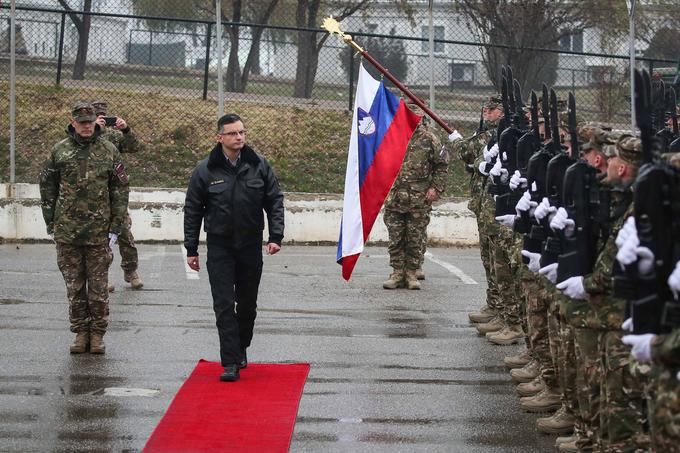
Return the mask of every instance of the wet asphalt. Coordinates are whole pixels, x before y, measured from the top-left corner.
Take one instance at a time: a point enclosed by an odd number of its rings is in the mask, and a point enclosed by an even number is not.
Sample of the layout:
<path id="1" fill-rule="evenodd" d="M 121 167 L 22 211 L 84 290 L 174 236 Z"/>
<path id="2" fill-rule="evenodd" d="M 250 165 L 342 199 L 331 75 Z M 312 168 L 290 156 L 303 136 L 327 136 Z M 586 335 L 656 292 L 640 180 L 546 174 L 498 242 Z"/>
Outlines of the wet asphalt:
<path id="1" fill-rule="evenodd" d="M 381 284 L 390 271 L 385 247 L 369 247 L 360 259 L 350 282 L 345 282 L 335 261 L 335 247 L 285 246 L 280 254 L 265 258 L 254 341 L 248 353 L 250 362 L 310 362 L 311 369 L 300 404 L 290 452 L 551 452 L 554 438 L 537 433 L 534 423 L 538 415 L 523 412 L 501 358 L 519 351 L 519 346 L 494 346 L 478 335 L 467 321 L 467 312 L 484 304 L 485 280 L 478 249 L 433 248 L 424 266 L 427 277 L 421 291 L 383 290 Z M 110 328 L 105 338 L 108 352 L 103 356 L 69 354 L 68 310 L 63 280 L 57 268 L 54 246 L 46 244 L 0 244 L 0 452 L 140 452 L 175 394 L 200 359 L 220 360 L 205 262 L 197 280 L 185 272 L 183 250 L 179 244 L 140 245 L 140 274 L 146 285 L 136 292 L 123 282 L 118 255 L 110 275 L 116 289 L 110 299 Z"/>

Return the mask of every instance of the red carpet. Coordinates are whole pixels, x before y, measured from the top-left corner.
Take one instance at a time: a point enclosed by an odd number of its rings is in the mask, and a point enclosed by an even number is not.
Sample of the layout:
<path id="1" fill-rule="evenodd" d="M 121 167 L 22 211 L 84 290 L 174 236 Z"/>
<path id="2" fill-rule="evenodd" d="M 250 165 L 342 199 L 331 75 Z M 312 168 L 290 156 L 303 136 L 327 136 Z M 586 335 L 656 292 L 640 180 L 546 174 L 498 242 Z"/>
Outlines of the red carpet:
<path id="1" fill-rule="evenodd" d="M 309 370 L 309 364 L 249 364 L 247 368 L 242 370 L 240 381 L 228 383 L 218 381 L 223 369 L 219 363 L 200 360 L 195 369 L 180 389 L 148 441 L 143 451 L 147 453 L 158 452 L 196 453 L 233 451 L 242 452 L 288 452 L 300 399 Z"/>

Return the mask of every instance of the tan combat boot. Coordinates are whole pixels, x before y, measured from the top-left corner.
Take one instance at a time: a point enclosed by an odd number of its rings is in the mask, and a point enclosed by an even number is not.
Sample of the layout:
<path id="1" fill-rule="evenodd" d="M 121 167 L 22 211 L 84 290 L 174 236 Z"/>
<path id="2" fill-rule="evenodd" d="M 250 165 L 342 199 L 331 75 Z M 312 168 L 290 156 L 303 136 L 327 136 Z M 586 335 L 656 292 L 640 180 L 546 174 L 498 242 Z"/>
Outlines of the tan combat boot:
<path id="1" fill-rule="evenodd" d="M 504 364 L 507 368 L 511 369 L 520 368 L 524 366 L 529 363 L 530 359 L 528 350 L 524 350 L 524 351 L 517 355 L 513 356 L 509 356 L 504 358 Z"/>
<path id="2" fill-rule="evenodd" d="M 515 382 L 522 383 L 530 382 L 540 375 L 540 366 L 537 360 L 532 359 L 528 364 L 521 368 L 513 369 L 509 372 L 511 377 Z"/>
<path id="3" fill-rule="evenodd" d="M 90 332 L 77 332 L 75 338 L 73 342 L 70 346 L 70 354 L 79 354 L 87 352 L 90 339 Z"/>
<path id="4" fill-rule="evenodd" d="M 90 336 L 90 354 L 105 354 L 105 345 L 103 339 L 103 335 L 98 333 L 92 333 Z"/>
<path id="5" fill-rule="evenodd" d="M 124 272 L 124 281 L 130 283 L 133 289 L 140 289 L 143 287 L 143 283 L 141 279 L 138 275 L 136 271 L 133 271 L 129 272 Z"/>
<path id="6" fill-rule="evenodd" d="M 568 442 L 562 443 L 558 446 L 558 451 L 562 453 L 578 453 L 580 450 L 578 446 L 577 447 L 577 442 L 576 440 Z"/>
<path id="7" fill-rule="evenodd" d="M 389 277 L 386 281 L 383 282 L 383 289 L 394 289 L 399 288 L 404 286 L 404 271 L 400 270 L 399 271 L 395 270 Z"/>
<path id="8" fill-rule="evenodd" d="M 556 413 L 549 417 L 545 417 L 537 419 L 536 424 L 538 431 L 549 434 L 569 434 L 573 432 L 576 420 L 574 416 L 568 412 L 565 404 L 561 404 L 563 405 L 558 409 Z M 568 441 L 575 440 L 576 439 L 571 439 Z"/>
<path id="9" fill-rule="evenodd" d="M 112 283 L 108 283 L 107 285 L 107 289 L 109 293 L 113 292 L 115 291 L 115 287 Z"/>
<path id="10" fill-rule="evenodd" d="M 501 345 L 509 345 L 517 343 L 524 339 L 525 335 L 520 325 L 513 325 L 511 326 L 507 326 L 500 331 L 487 333 L 486 336 L 489 341 L 494 344 Z"/>
<path id="11" fill-rule="evenodd" d="M 520 404 L 523 409 L 529 412 L 550 412 L 558 410 L 562 407 L 561 399 L 561 395 L 546 387 L 545 389 L 536 395 L 531 397 L 526 397 L 520 398 Z"/>
<path id="12" fill-rule="evenodd" d="M 522 397 L 533 396 L 539 393 L 545 388 L 545 384 L 542 379 L 540 375 L 531 381 L 527 382 L 521 383 L 516 386 L 517 393 Z"/>
<path id="13" fill-rule="evenodd" d="M 502 330 L 505 326 L 505 325 L 499 316 L 495 316 L 497 317 L 492 318 L 489 322 L 485 323 L 476 324 L 475 327 L 481 335 L 485 335 L 490 332 L 496 332 Z"/>
<path id="14" fill-rule="evenodd" d="M 468 315 L 470 321 L 474 323 L 484 323 L 488 322 L 499 313 L 495 310 L 488 306 L 486 306 L 475 312 L 470 312 Z"/>
<path id="15" fill-rule="evenodd" d="M 556 438 L 555 441 L 555 447 L 559 447 L 560 444 L 575 441 L 579 440 L 577 439 L 579 438 L 575 435 L 572 435 L 568 436 L 561 436 Z"/>
<path id="16" fill-rule="evenodd" d="M 422 268 L 418 268 L 415 273 L 417 280 L 425 280 L 425 274 Z"/>
<path id="17" fill-rule="evenodd" d="M 416 276 L 416 271 L 414 270 L 406 270 L 405 276 L 406 286 L 409 290 L 420 290 L 421 286 Z"/>

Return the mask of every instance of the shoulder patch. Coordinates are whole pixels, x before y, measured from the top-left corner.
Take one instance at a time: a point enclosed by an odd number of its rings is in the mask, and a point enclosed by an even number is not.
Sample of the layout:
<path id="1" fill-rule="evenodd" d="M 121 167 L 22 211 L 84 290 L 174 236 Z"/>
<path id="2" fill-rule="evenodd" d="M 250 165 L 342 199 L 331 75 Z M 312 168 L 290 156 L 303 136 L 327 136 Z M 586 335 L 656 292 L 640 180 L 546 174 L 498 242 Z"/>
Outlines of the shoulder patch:
<path id="1" fill-rule="evenodd" d="M 129 178 L 125 171 L 124 164 L 120 163 L 116 165 L 114 169 L 114 173 L 121 183 L 126 184 L 128 183 L 129 179 Z"/>

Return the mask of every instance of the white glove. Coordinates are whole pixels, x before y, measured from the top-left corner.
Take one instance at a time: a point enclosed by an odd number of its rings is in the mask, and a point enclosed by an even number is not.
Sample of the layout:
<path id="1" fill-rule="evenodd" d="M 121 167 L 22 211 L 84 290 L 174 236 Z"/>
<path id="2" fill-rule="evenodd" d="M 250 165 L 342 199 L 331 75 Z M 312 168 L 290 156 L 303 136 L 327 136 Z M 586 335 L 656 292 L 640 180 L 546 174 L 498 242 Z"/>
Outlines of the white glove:
<path id="1" fill-rule="evenodd" d="M 488 145 L 484 147 L 483 154 L 484 158 L 487 163 L 491 163 L 496 156 L 497 156 L 499 151 L 497 142 L 490 148 L 489 150 Z"/>
<path id="2" fill-rule="evenodd" d="M 448 138 L 449 142 L 453 142 L 457 140 L 459 140 L 463 138 L 461 134 L 456 130 L 453 130 L 451 134 L 449 134 Z"/>
<path id="3" fill-rule="evenodd" d="M 651 363 L 651 343 L 656 338 L 656 334 L 642 334 L 640 335 L 626 335 L 622 337 L 622 342 L 627 345 L 632 346 L 631 355 L 640 363 Z"/>
<path id="4" fill-rule="evenodd" d="M 540 266 L 540 262 L 541 254 L 537 253 L 530 252 L 526 250 L 521 251 L 522 256 L 529 258 L 528 269 L 535 273 L 539 271 Z"/>
<path id="5" fill-rule="evenodd" d="M 569 278 L 562 282 L 557 284 L 556 288 L 562 291 L 566 295 L 574 299 L 578 299 L 583 300 L 587 299 L 587 294 L 584 288 L 582 276 L 575 276 Z"/>
<path id="6" fill-rule="evenodd" d="M 501 160 L 497 159 L 495 164 L 489 172 L 490 176 L 500 177 L 501 183 L 505 184 L 508 180 L 508 173 L 507 169 L 503 168 Z"/>
<path id="7" fill-rule="evenodd" d="M 638 272 L 643 275 L 650 273 L 652 271 L 654 264 L 654 254 L 649 248 L 645 247 L 636 247 L 635 251 L 637 255 L 637 260 Z"/>
<path id="8" fill-rule="evenodd" d="M 560 207 L 550 222 L 550 226 L 552 230 L 557 231 L 564 230 L 568 234 L 574 233 L 573 232 L 575 225 L 574 221 L 568 217 L 567 211 L 562 207 Z"/>
<path id="9" fill-rule="evenodd" d="M 521 216 L 521 212 L 527 212 L 536 207 L 539 204 L 531 200 L 531 196 L 529 191 L 525 191 L 522 196 L 519 200 L 515 207 L 515 210 L 518 216 Z"/>
<path id="10" fill-rule="evenodd" d="M 113 233 L 109 233 L 108 235 L 109 239 L 109 248 L 113 248 L 117 242 L 118 238 L 118 234 Z"/>
<path id="11" fill-rule="evenodd" d="M 679 371 L 676 376 L 676 378 L 679 382 L 680 380 L 680 371 Z"/>
<path id="12" fill-rule="evenodd" d="M 512 177 L 510 178 L 509 185 L 512 190 L 516 190 L 519 187 L 526 188 L 528 183 L 527 178 L 521 177 L 519 170 L 515 170 L 515 171 Z"/>
<path id="13" fill-rule="evenodd" d="M 627 318 L 623 323 L 621 327 L 621 329 L 628 332 L 632 332 L 633 330 L 633 323 L 632 318 Z"/>
<path id="14" fill-rule="evenodd" d="M 56 241 L 54 239 L 54 234 L 50 234 L 52 233 L 48 234 L 48 236 L 51 241 L 56 243 Z"/>
<path id="15" fill-rule="evenodd" d="M 484 161 L 480 163 L 478 169 L 481 174 L 485 176 L 488 176 L 489 174 L 490 173 L 486 172 L 487 161 Z"/>
<path id="16" fill-rule="evenodd" d="M 511 229 L 513 228 L 516 217 L 517 216 L 510 214 L 506 214 L 508 215 L 504 215 L 496 217 L 495 218 L 501 225 L 507 228 Z"/>
<path id="17" fill-rule="evenodd" d="M 620 246 L 616 256 L 617 261 L 624 267 L 631 264 L 637 260 L 637 256 L 636 249 L 639 245 L 639 241 L 637 240 L 637 236 L 628 236 L 628 239 Z"/>
<path id="18" fill-rule="evenodd" d="M 615 241 L 618 248 L 621 248 L 623 245 L 629 238 L 634 236 L 637 240 L 636 246 L 639 245 L 639 241 L 635 224 L 635 219 L 632 215 L 625 221 L 624 225 L 619 232 Z"/>
<path id="19" fill-rule="evenodd" d="M 556 212 L 556 208 L 553 206 L 551 206 L 547 198 L 548 197 L 544 197 L 541 202 L 536 208 L 534 212 L 534 217 L 540 222 L 547 216 L 552 213 Z"/>
<path id="20" fill-rule="evenodd" d="M 675 268 L 669 276 L 667 281 L 668 285 L 671 290 L 673 294 L 676 301 L 680 292 L 680 261 L 677 262 Z"/>
<path id="21" fill-rule="evenodd" d="M 539 274 L 543 275 L 550 281 L 554 284 L 556 283 L 558 263 L 553 263 L 539 269 Z"/>

